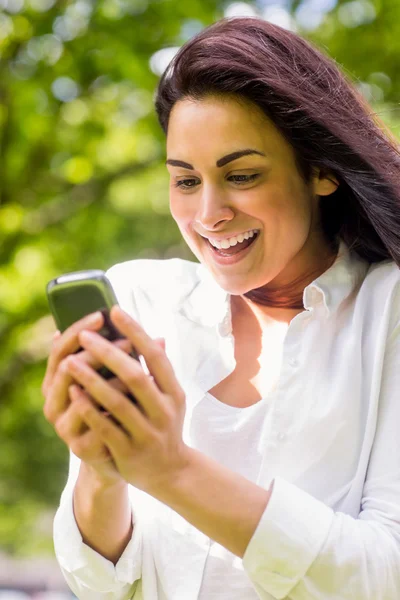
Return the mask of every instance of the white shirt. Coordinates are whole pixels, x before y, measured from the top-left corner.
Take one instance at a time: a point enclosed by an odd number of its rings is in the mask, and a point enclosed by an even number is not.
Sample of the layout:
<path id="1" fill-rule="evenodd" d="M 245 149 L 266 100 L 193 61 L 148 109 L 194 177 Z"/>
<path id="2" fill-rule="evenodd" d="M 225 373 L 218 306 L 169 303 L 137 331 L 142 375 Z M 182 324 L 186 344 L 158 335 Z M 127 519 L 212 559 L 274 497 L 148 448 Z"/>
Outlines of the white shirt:
<path id="1" fill-rule="evenodd" d="M 266 442 L 261 435 L 270 410 L 267 396 L 253 405 L 243 408 L 231 406 L 223 403 L 207 392 L 203 399 L 198 403 L 193 412 L 190 433 L 193 446 L 225 466 L 256 483 L 258 477 Z M 219 600 L 224 597 L 230 600 L 255 600 L 259 598 L 243 568 L 242 560 L 218 543 L 212 540 L 210 550 L 206 561 L 198 600 Z M 220 498 L 221 503 L 229 502 L 228 498 Z"/>
<path id="2" fill-rule="evenodd" d="M 332 266 L 303 290 L 304 311 L 292 318 L 284 340 L 279 381 L 268 397 L 268 409 L 249 439 L 240 428 L 230 436 L 223 425 L 221 443 L 210 441 L 220 435 L 214 410 L 209 445 L 215 460 L 227 460 L 228 450 L 237 446 L 251 453 L 251 462 L 229 463 L 232 470 L 244 469 L 248 477 L 267 490 L 274 479 L 273 493 L 241 560 L 225 551 L 220 572 L 225 585 L 218 598 L 233 599 L 236 585 L 244 586 L 244 598 L 307 600 L 399 600 L 400 584 L 400 272 L 392 260 L 370 265 L 352 252 L 341 241 L 337 258 Z M 221 548 L 170 508 L 135 487 L 129 486 L 135 530 L 116 566 L 83 543 L 73 515 L 72 496 L 80 462 L 71 452 L 69 476 L 54 521 L 54 539 L 56 558 L 72 591 L 82 600 L 199 600 L 205 589 L 212 589 L 218 567 L 215 557 Z M 166 351 L 185 394 L 187 406 L 183 431 L 184 442 L 194 447 L 201 445 L 198 419 L 204 422 L 206 406 L 211 407 L 207 392 L 235 369 L 230 298 L 202 264 L 176 259 L 163 260 L 139 259 L 117 264 L 107 272 L 122 308 L 132 315 L 152 337 L 165 337 Z M 262 414 L 262 404 L 251 407 L 249 413 Z M 233 407 L 221 406 L 221 414 L 227 418 Z"/>

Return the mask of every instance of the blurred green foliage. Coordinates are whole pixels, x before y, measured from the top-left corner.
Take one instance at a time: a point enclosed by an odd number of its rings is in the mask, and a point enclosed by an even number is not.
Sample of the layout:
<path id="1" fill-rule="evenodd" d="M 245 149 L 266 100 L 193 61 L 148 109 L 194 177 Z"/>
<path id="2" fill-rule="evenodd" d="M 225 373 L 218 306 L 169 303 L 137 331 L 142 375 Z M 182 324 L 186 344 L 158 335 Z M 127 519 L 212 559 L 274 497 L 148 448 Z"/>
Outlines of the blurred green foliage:
<path id="1" fill-rule="evenodd" d="M 315 43 L 341 66 L 395 135 L 399 134 L 400 60 L 400 3 L 396 0 L 355 1 L 315 0 L 244 3 L 231 3 L 209 0 L 0 0 L 0 487 L 0 548 L 12 554 L 53 553 L 51 523 L 68 472 L 68 451 L 43 416 L 41 387 L 54 326 L 48 310 L 44 287 L 48 280 L 64 272 L 89 268 L 106 269 L 117 262 L 139 257 L 164 258 L 176 256 L 196 260 L 182 239 L 168 208 L 168 178 L 165 166 L 165 141 L 153 109 L 153 97 L 159 76 L 174 51 L 199 30 L 226 15 L 255 14 L 291 28 Z"/>

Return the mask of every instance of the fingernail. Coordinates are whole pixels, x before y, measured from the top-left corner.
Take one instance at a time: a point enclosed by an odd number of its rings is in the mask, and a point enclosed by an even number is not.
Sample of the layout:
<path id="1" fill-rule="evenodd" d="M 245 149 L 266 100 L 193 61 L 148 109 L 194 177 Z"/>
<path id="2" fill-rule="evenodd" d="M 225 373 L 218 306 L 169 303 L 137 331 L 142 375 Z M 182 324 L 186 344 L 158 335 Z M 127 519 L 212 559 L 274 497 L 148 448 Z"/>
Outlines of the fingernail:
<path id="1" fill-rule="evenodd" d="M 88 317 L 87 322 L 88 325 L 95 325 L 100 323 L 100 317 L 102 317 L 102 313 L 98 311 L 99 312 L 94 313 Z"/>
<path id="2" fill-rule="evenodd" d="M 80 361 L 76 358 L 71 356 L 69 356 L 66 361 L 68 368 L 70 367 L 74 370 L 79 370 L 81 367 Z"/>
<path id="3" fill-rule="evenodd" d="M 98 340 L 97 334 L 93 332 L 86 330 L 84 330 L 80 332 L 79 336 L 80 340 L 84 342 L 89 341 L 89 342 Z"/>
<path id="4" fill-rule="evenodd" d="M 118 305 L 116 305 L 116 311 L 118 315 L 118 317 L 122 320 L 129 320 L 129 318 L 128 316 L 122 308 Z"/>

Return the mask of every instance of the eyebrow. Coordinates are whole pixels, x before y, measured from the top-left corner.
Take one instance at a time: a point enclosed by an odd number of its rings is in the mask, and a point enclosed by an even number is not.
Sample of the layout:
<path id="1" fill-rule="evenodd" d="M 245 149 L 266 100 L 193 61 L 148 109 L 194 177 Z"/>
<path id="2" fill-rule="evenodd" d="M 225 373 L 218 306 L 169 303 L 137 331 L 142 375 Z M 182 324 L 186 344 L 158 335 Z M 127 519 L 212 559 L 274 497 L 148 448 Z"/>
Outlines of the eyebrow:
<path id="1" fill-rule="evenodd" d="M 248 149 L 239 150 L 229 154 L 217 160 L 216 165 L 218 168 L 222 167 L 228 163 L 237 159 L 243 156 L 255 154 L 262 156 L 266 156 L 265 154 L 257 150 L 248 148 Z M 194 170 L 194 167 L 190 164 L 183 161 L 173 159 L 169 159 L 164 163 L 174 166 L 182 167 L 187 169 Z"/>

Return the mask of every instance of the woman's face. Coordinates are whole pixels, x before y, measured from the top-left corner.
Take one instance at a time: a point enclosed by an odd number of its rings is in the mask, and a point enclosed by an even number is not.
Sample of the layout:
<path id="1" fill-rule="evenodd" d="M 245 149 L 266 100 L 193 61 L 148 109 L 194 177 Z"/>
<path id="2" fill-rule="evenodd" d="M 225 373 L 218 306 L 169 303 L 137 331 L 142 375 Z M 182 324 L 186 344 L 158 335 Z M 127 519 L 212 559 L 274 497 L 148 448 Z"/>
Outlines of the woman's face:
<path id="1" fill-rule="evenodd" d="M 272 282 L 273 288 L 291 281 L 312 268 L 316 268 L 321 260 L 326 259 L 328 245 L 319 226 L 319 195 L 328 195 L 336 189 L 337 183 L 321 177 L 318 170 L 308 187 L 296 167 L 292 148 L 275 126 L 255 104 L 245 100 L 238 102 L 233 96 L 220 99 L 210 97 L 199 101 L 185 99 L 176 103 L 170 116 L 167 138 L 167 166 L 170 173 L 170 210 L 186 242 L 199 261 L 205 265 L 219 285 L 231 294 L 239 295 Z M 229 264 L 219 262 L 207 238 L 216 240 L 234 236 L 251 230 L 259 230 L 255 241 Z M 253 150 L 248 154 L 229 161 L 229 155 L 245 150 Z"/>

